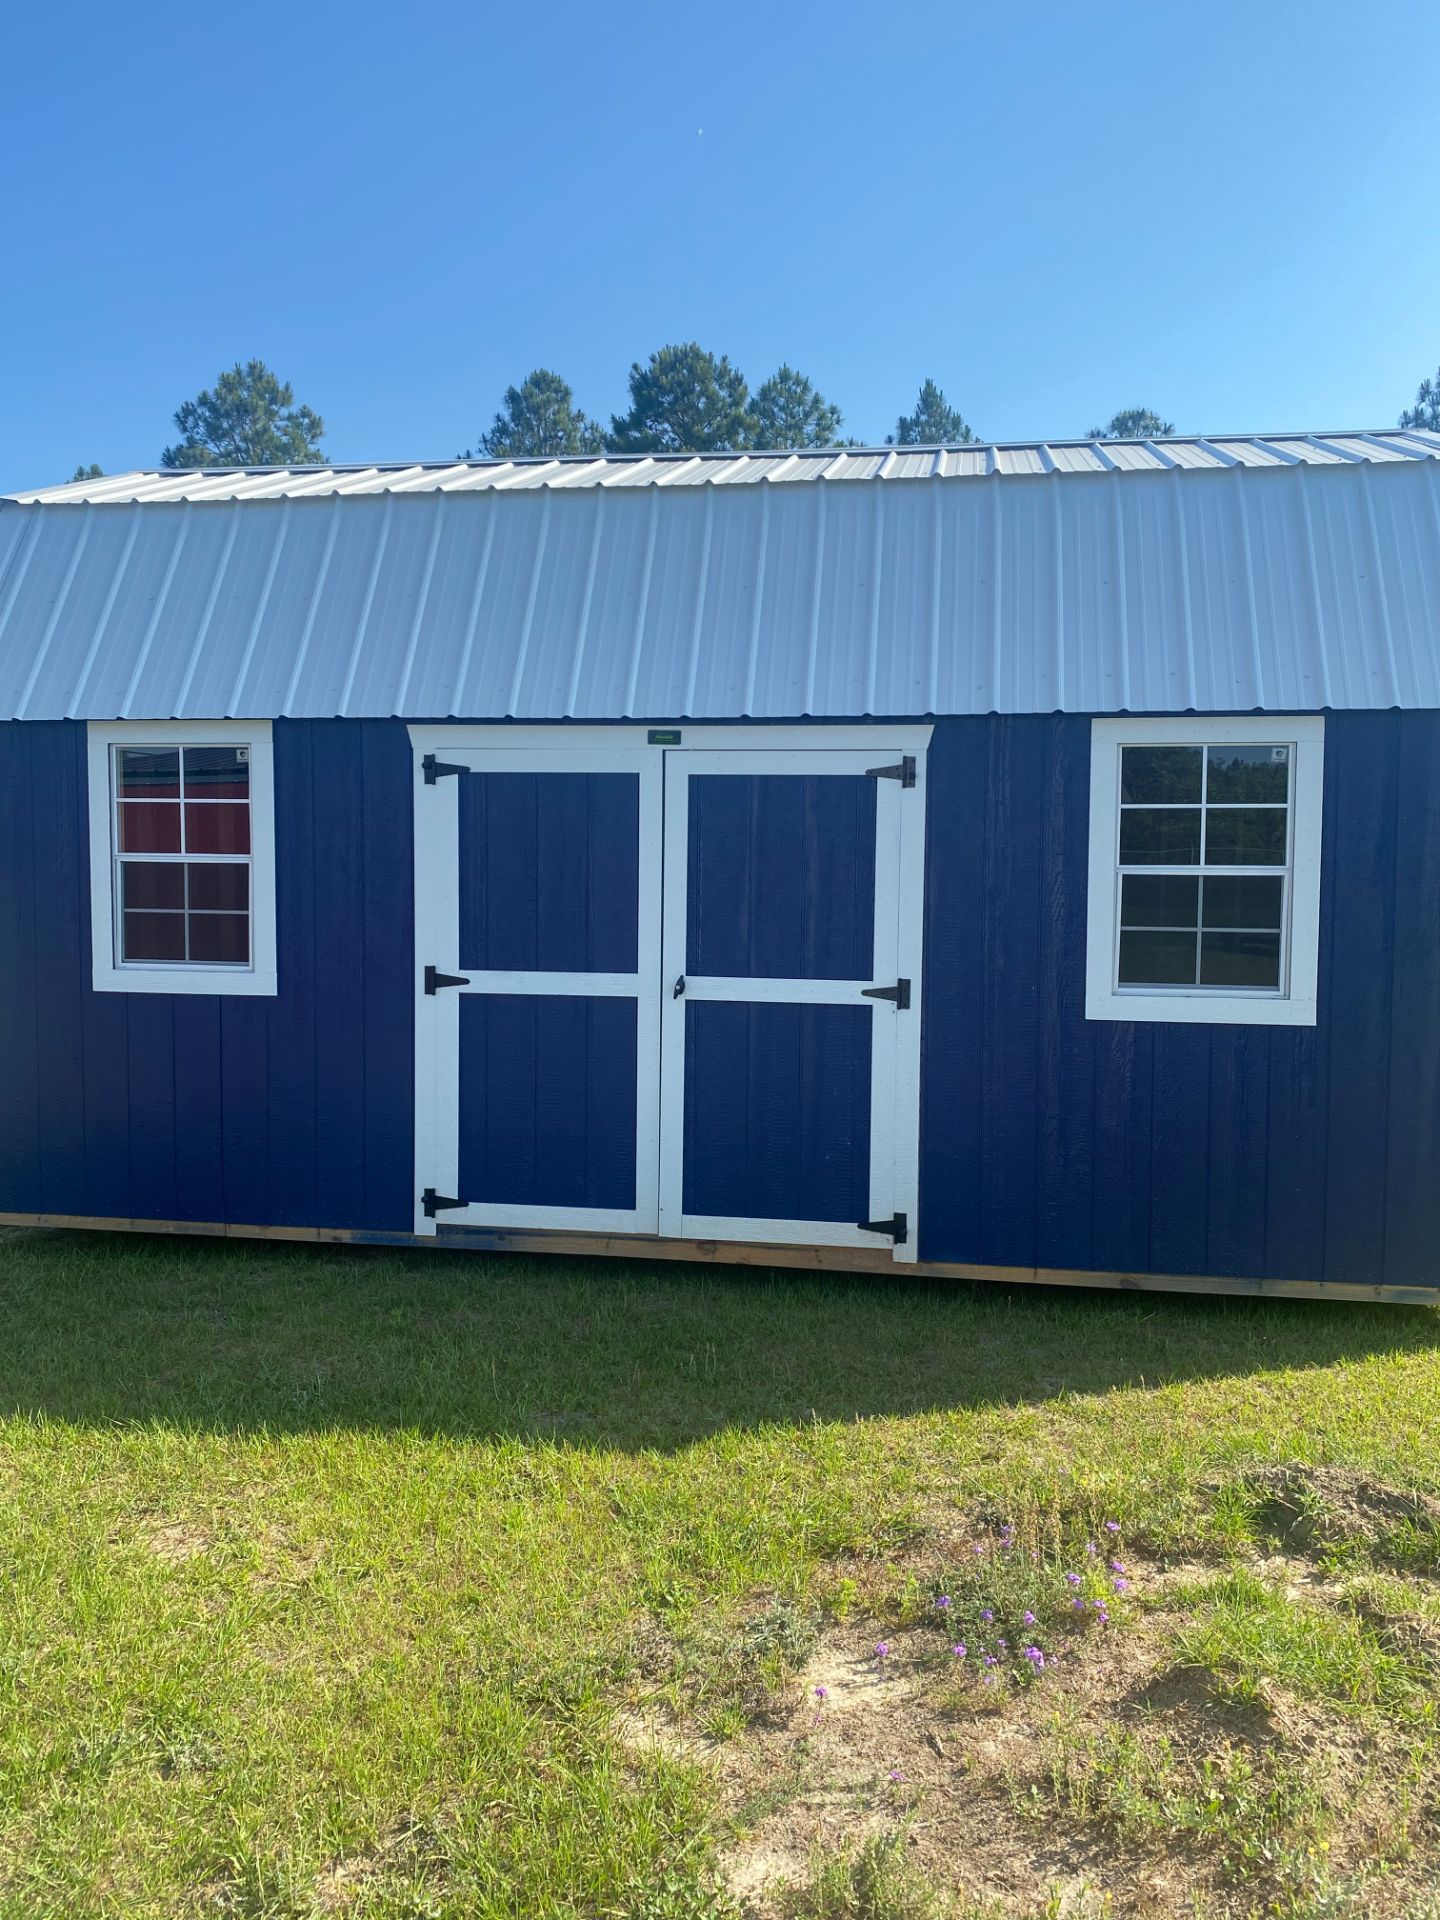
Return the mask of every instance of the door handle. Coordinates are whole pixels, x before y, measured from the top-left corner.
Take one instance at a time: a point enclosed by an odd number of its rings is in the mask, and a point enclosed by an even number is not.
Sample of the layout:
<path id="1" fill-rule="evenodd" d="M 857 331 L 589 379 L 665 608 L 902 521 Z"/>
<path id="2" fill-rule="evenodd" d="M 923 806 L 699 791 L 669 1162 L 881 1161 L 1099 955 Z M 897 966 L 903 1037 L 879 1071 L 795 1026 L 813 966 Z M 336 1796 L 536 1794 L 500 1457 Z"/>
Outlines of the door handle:
<path id="1" fill-rule="evenodd" d="M 672 992 L 672 999 L 678 999 L 684 995 L 686 987 L 686 982 L 685 977 L 682 973 L 676 980 Z"/>

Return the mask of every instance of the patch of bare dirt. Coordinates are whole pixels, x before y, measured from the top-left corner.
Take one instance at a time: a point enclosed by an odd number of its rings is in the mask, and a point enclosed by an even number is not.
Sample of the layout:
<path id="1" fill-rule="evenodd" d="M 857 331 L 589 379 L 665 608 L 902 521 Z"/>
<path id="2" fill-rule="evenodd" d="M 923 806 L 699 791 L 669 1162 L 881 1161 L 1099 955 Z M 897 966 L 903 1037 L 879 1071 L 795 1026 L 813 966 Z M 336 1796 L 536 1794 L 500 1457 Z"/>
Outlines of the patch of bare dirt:
<path id="1" fill-rule="evenodd" d="M 1057 1654 L 1033 1685 L 984 1685 L 950 1658 L 933 1622 L 897 1631 L 864 1620 L 826 1629 L 800 1671 L 738 1739 L 713 1742 L 667 1712 L 646 1708 L 626 1714 L 619 1730 L 630 1749 L 701 1765 L 711 1774 L 735 1837 L 723 1861 L 724 1878 L 747 1920 L 783 1920 L 786 1886 L 804 1885 L 819 1859 L 897 1830 L 916 1869 L 961 1910 L 1030 1919 L 1041 1912 L 1126 1920 L 1239 1920 L 1270 1911 L 1264 1867 L 1243 1884 L 1227 1871 L 1217 1849 L 1159 1826 L 1133 1841 L 1063 1786 L 1065 1767 L 1117 1729 L 1126 1730 L 1202 1794 L 1210 1765 L 1248 1770 L 1261 1783 L 1300 1765 L 1335 1815 L 1335 1845 L 1324 1866 L 1339 1881 L 1365 1867 L 1392 1829 L 1398 1750 L 1379 1729 L 1327 1714 L 1265 1686 L 1255 1700 L 1234 1701 L 1216 1692 L 1207 1673 L 1173 1665 L 1173 1630 L 1185 1616 L 1165 1586 L 1214 1567 L 1162 1570 L 1131 1564 L 1148 1602 L 1112 1625 L 1052 1636 Z M 1426 1866 L 1407 1862 L 1383 1880 L 1382 1894 L 1325 1911 L 1397 1920 L 1425 1882 Z M 1310 1569 L 1260 1562 L 1287 1585 Z M 1306 1584 L 1304 1598 L 1323 1604 L 1328 1596 Z M 889 1654 L 876 1657 L 882 1630 Z"/>
<path id="2" fill-rule="evenodd" d="M 179 1564 L 199 1557 L 208 1551 L 212 1544 L 212 1537 L 208 1530 L 198 1525 L 153 1517 L 142 1525 L 141 1536 L 145 1544 L 158 1559 L 171 1564 Z"/>
<path id="3" fill-rule="evenodd" d="M 1256 1520 L 1281 1549 L 1304 1555 L 1341 1543 L 1359 1543 L 1378 1553 L 1385 1554 L 1396 1531 L 1404 1527 L 1440 1531 L 1440 1501 L 1421 1492 L 1397 1489 L 1351 1468 L 1289 1464 L 1260 1467 L 1243 1476 L 1242 1484 L 1261 1501 Z"/>

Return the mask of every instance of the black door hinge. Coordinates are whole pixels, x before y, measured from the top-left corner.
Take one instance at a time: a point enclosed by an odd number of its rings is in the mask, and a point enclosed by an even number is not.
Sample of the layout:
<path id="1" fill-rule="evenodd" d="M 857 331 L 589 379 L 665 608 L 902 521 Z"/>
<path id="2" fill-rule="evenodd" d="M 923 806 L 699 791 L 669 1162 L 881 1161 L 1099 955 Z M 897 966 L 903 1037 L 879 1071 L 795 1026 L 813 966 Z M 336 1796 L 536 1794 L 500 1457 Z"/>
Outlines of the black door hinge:
<path id="1" fill-rule="evenodd" d="M 427 964 L 424 968 L 424 993 L 429 996 L 435 995 L 439 989 L 446 988 L 459 987 L 470 984 L 470 977 L 440 973 L 434 965 Z"/>
<path id="2" fill-rule="evenodd" d="M 908 1215 L 903 1212 L 896 1212 L 890 1219 L 856 1223 L 860 1231 L 890 1236 L 896 1246 L 905 1244 L 908 1238 Z"/>
<path id="3" fill-rule="evenodd" d="M 908 978 L 901 976 L 893 987 L 876 987 L 861 990 L 862 996 L 880 1000 L 888 1000 L 894 1002 L 897 1011 L 909 1010 L 911 1003 L 911 984 Z"/>
<path id="4" fill-rule="evenodd" d="M 441 777 L 461 775 L 470 771 L 469 767 L 456 763 L 440 762 L 434 754 L 427 754 L 422 759 L 422 772 L 425 785 L 434 785 Z"/>
<path id="5" fill-rule="evenodd" d="M 427 1187 L 422 1194 L 422 1205 L 425 1216 L 432 1219 L 441 1211 L 457 1210 L 465 1208 L 469 1203 L 462 1199 L 440 1194 L 432 1187 Z"/>
<path id="6" fill-rule="evenodd" d="M 866 777 L 892 779 L 899 781 L 903 788 L 914 788 L 916 784 L 916 758 L 912 755 L 905 755 L 898 764 L 866 769 Z"/>

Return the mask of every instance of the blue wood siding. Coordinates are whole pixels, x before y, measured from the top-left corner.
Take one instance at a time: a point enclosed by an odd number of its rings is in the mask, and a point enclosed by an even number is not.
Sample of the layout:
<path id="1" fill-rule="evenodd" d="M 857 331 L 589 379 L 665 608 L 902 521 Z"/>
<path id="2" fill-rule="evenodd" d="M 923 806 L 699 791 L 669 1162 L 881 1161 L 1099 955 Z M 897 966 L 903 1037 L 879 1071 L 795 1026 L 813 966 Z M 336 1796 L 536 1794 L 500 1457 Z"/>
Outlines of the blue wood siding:
<path id="1" fill-rule="evenodd" d="M 405 1230 L 413 1223 L 413 986 L 411 764 L 406 728 L 391 722 L 277 722 L 274 729 L 279 995 L 273 999 L 98 993 L 91 990 L 85 728 L 69 723 L 0 724 L 0 1211 Z"/>
<path id="2" fill-rule="evenodd" d="M 1319 1024 L 1313 1028 L 1182 1027 L 1084 1020 L 1084 960 L 1090 722 L 1083 716 L 991 717 L 937 722 L 930 758 L 919 1254 L 929 1260 L 1423 1285 L 1440 1281 L 1440 712 L 1335 714 L 1327 717 Z M 0 725 L 0 1210 L 408 1231 L 413 1215 L 411 762 L 405 729 L 396 722 L 277 722 L 275 738 L 280 996 L 268 1001 L 91 992 L 84 727 L 66 722 Z M 843 1157 L 792 1171 L 810 1214 L 852 1211 Z M 703 1036 L 716 1102 L 744 1101 L 736 1073 L 751 1057 L 751 1036 Z M 718 1158 L 686 1205 L 759 1206 L 760 1185 L 731 1193 Z M 859 1132 L 862 1073 L 821 1102 Z M 789 1038 L 756 1034 L 754 1043 L 776 1071 L 789 1056 Z M 696 1105 L 685 1119 L 700 1148 L 707 1118 Z"/>
<path id="3" fill-rule="evenodd" d="M 1440 1284 L 1440 713 L 1338 713 L 1327 716 L 1318 1025 L 1310 1028 L 1087 1022 L 1084 1005 L 1090 720 L 1082 716 L 964 718 L 937 723 L 930 755 L 919 1255 L 926 1260 L 1416 1285 Z"/>

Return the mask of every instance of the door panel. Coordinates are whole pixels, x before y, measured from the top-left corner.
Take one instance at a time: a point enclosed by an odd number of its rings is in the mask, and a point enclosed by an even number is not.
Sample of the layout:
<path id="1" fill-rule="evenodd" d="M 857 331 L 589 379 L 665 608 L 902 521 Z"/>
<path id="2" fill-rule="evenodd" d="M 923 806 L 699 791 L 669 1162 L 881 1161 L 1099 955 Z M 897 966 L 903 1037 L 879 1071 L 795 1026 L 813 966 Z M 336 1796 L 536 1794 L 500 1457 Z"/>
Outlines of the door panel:
<path id="1" fill-rule="evenodd" d="M 913 1241 L 874 1229 L 902 1212 L 913 1223 L 915 1201 L 908 1162 L 897 1177 L 896 1098 L 902 1080 L 918 1084 L 918 925 L 908 947 L 910 1008 L 901 1011 L 899 911 L 902 867 L 902 783 L 880 772 L 889 757 L 880 745 L 870 752 L 825 749 L 671 750 L 666 765 L 665 979 L 671 985 L 663 1016 L 660 1229 L 681 1237 L 894 1248 L 896 1259 L 913 1258 Z"/>
<path id="2" fill-rule="evenodd" d="M 661 823 L 662 757 L 639 749 L 458 748 L 428 782 L 419 759 L 416 784 L 417 1098 L 418 1231 L 435 1231 L 435 1223 L 654 1233 L 658 1223 Z M 435 992 L 423 991 L 427 965 Z"/>
<path id="3" fill-rule="evenodd" d="M 872 972 L 874 925 L 876 782 L 858 774 L 721 773 L 693 775 L 690 780 L 686 968 L 697 975 L 869 980 Z"/>
<path id="4" fill-rule="evenodd" d="M 686 1010 L 686 1051 L 683 1204 L 686 1215 L 854 1223 L 869 1216 L 871 1176 L 872 1008 L 853 1006 L 691 1001 Z"/>
<path id="5" fill-rule="evenodd" d="M 459 1011 L 460 1077 L 458 1191 L 469 1201 L 504 1207 L 633 1210 L 636 1202 L 637 1004 L 633 998 L 487 994 L 463 995 Z"/>
<path id="6" fill-rule="evenodd" d="M 636 970 L 639 904 L 639 776 L 634 772 L 540 771 L 508 772 L 482 769 L 458 779 L 460 936 L 459 968 L 632 973 Z"/>

